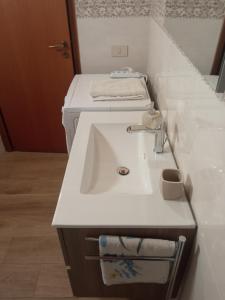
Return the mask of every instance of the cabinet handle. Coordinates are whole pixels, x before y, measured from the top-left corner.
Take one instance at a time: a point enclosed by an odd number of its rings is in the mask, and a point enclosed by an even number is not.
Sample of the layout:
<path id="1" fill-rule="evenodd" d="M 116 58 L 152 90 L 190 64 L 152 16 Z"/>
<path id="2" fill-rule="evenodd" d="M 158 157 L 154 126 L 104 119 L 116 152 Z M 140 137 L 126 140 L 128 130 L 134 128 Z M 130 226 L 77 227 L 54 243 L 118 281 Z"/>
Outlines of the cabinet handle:
<path id="1" fill-rule="evenodd" d="M 71 266 L 65 266 L 66 270 L 71 270 Z"/>

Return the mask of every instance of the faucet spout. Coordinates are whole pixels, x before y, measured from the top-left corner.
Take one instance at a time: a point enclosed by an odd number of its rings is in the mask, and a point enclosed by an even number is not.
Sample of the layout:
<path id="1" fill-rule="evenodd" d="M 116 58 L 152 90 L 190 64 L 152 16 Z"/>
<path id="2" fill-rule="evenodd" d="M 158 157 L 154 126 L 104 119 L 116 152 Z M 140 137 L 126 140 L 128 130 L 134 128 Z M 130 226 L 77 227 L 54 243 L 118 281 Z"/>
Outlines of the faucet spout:
<path id="1" fill-rule="evenodd" d="M 155 135 L 155 143 L 153 151 L 157 153 L 162 153 L 164 149 L 165 139 L 165 124 L 162 120 L 162 122 L 160 125 L 160 127 L 151 129 L 152 128 L 148 128 L 143 125 L 132 125 L 127 128 L 127 132 L 130 133 L 140 132 L 144 131 L 145 132 L 154 133 Z"/>

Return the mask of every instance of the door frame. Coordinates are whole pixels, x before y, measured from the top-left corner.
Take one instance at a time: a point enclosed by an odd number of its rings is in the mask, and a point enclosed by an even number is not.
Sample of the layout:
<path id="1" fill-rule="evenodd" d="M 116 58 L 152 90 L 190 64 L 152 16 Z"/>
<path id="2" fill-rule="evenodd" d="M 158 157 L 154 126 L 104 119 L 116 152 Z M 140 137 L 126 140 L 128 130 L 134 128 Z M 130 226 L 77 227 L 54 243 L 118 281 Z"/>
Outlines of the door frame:
<path id="1" fill-rule="evenodd" d="M 76 10 L 75 1 L 73 0 L 65 0 L 66 4 L 68 21 L 69 33 L 70 34 L 71 48 L 72 56 L 73 60 L 74 74 L 79 74 L 81 73 L 80 56 L 79 48 L 78 33 L 76 15 Z"/>
<path id="2" fill-rule="evenodd" d="M 13 147 L 12 144 L 7 128 L 3 115 L 1 111 L 1 107 L 0 110 L 0 137 L 4 146 L 5 150 L 8 152 L 9 152 L 13 151 Z"/>

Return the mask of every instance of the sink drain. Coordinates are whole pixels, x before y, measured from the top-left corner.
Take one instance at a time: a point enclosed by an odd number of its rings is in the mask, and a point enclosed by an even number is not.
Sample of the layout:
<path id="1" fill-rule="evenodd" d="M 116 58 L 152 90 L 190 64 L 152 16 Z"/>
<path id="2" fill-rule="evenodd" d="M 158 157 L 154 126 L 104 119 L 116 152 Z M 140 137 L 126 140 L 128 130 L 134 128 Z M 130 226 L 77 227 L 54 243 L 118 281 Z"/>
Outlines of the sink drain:
<path id="1" fill-rule="evenodd" d="M 118 174 L 123 176 L 128 175 L 130 171 L 129 170 L 128 168 L 124 167 L 119 167 L 117 170 L 117 172 Z"/>

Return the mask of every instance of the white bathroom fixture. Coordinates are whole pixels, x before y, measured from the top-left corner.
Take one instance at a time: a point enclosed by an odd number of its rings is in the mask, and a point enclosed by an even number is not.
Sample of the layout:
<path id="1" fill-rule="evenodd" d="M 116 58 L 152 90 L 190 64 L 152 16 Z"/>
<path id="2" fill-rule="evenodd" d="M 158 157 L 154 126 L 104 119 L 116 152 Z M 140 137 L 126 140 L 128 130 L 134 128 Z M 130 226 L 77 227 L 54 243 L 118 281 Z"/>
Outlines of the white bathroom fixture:
<path id="1" fill-rule="evenodd" d="M 137 228 L 142 227 L 195 228 L 195 222 L 185 196 L 177 201 L 165 201 L 161 195 L 159 181 L 162 170 L 176 167 L 168 142 L 165 145 L 164 152 L 159 154 L 153 152 L 154 142 L 154 135 L 144 132 L 133 134 L 127 133 L 127 126 L 134 124 L 141 124 L 143 112 L 139 111 L 132 112 L 82 112 L 73 144 L 53 221 L 53 226 L 58 227 L 130 227 Z"/>
<path id="2" fill-rule="evenodd" d="M 143 111 L 148 110 L 149 106 L 151 102 L 146 85 L 144 79 L 142 79 L 144 84 L 146 88 L 146 92 L 147 98 L 144 100 L 117 101 L 93 101 L 93 99 L 90 95 L 90 90 L 92 81 L 100 79 L 110 79 L 110 74 L 84 74 L 80 75 L 76 75 L 73 80 L 66 95 L 64 105 L 62 109 L 62 122 L 65 129 L 68 153 L 70 151 L 76 130 L 79 118 L 81 112 L 86 111 Z"/>
<path id="3" fill-rule="evenodd" d="M 163 153 L 164 149 L 164 145 L 166 141 L 165 123 L 164 122 L 162 118 L 159 125 L 158 123 L 158 127 L 152 128 L 145 127 L 144 125 L 134 125 L 128 126 L 127 131 L 129 133 L 136 133 L 144 131 L 155 135 L 155 141 L 153 151 L 157 153 Z"/>
<path id="4" fill-rule="evenodd" d="M 83 171 L 80 191 L 84 194 L 89 194 L 96 195 L 106 193 L 115 194 L 115 196 L 119 194 L 136 195 L 148 195 L 152 194 L 152 188 L 149 168 L 146 162 L 144 139 L 137 135 L 133 136 L 127 133 L 127 125 L 123 123 L 98 123 L 90 125 L 89 138 Z"/>

